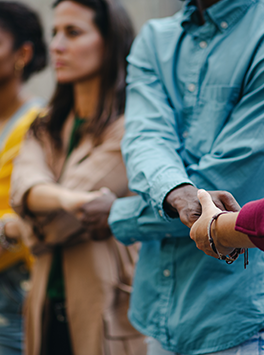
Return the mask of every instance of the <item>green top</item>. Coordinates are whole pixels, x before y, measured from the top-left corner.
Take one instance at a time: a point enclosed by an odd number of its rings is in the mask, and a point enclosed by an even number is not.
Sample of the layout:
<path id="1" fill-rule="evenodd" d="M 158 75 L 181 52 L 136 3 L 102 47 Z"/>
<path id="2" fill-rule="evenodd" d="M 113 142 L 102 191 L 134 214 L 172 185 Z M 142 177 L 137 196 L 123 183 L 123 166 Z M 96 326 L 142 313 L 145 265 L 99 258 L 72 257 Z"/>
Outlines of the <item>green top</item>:
<path id="1" fill-rule="evenodd" d="M 47 294 L 50 299 L 63 300 L 65 299 L 65 293 L 64 280 L 62 262 L 63 262 L 62 257 L 62 246 L 57 246 L 54 251 L 53 259 L 47 287 Z M 68 159 L 72 152 L 78 145 L 80 141 L 80 137 L 79 130 L 85 121 L 85 119 L 82 119 L 76 116 L 74 122 L 71 134 L 69 146 L 66 160 Z"/>

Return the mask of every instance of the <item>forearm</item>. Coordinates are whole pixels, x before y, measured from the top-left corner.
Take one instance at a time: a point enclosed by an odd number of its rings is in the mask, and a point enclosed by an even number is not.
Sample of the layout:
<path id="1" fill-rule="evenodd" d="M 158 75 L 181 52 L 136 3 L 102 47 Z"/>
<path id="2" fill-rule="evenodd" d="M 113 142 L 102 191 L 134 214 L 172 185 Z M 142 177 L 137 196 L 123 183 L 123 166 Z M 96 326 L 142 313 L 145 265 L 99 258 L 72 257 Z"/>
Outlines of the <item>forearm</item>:
<path id="1" fill-rule="evenodd" d="M 39 213 L 43 213 L 53 211 L 62 208 L 61 199 L 63 193 L 67 193 L 67 190 L 63 188 L 59 185 L 53 184 L 45 184 L 41 185 L 37 185 L 31 188 L 27 196 L 26 204 L 29 210 L 33 212 Z"/>
<path id="2" fill-rule="evenodd" d="M 239 213 L 229 213 L 225 214 L 219 216 L 215 222 L 212 227 L 212 232 L 216 242 L 216 246 L 221 246 L 225 248 L 229 247 L 238 248 L 251 248 L 256 247 L 250 240 L 247 234 L 242 233 L 235 230 L 236 221 Z"/>

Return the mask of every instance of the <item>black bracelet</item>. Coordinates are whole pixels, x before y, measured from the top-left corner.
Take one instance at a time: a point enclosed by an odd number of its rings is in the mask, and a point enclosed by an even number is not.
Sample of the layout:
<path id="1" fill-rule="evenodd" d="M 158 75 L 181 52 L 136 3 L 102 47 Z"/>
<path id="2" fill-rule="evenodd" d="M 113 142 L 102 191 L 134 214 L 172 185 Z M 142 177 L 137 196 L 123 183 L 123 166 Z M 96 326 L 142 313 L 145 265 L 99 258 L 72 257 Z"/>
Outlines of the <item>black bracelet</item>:
<path id="1" fill-rule="evenodd" d="M 213 222 L 217 220 L 219 216 L 223 214 L 230 213 L 229 211 L 221 211 L 213 216 L 210 221 L 208 225 L 208 237 L 211 249 L 218 255 L 218 259 L 226 261 L 227 264 L 232 264 L 238 258 L 240 254 L 244 254 L 244 266 L 245 270 L 249 262 L 248 261 L 248 249 L 240 248 L 236 248 L 227 256 L 222 254 L 218 251 L 216 247 L 212 236 L 211 229 Z"/>

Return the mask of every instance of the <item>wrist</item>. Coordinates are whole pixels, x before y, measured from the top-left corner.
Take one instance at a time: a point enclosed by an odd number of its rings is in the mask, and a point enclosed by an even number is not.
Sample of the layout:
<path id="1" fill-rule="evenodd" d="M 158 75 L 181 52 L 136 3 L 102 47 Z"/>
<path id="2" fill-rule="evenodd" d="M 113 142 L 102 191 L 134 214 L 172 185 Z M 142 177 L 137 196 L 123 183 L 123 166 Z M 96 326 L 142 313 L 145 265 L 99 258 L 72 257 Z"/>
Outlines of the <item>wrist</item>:
<path id="1" fill-rule="evenodd" d="M 224 214 L 223 214 L 219 216 L 212 224 L 211 230 L 214 241 L 217 248 L 217 249 L 221 248 L 221 249 L 226 247 L 221 239 L 221 235 L 219 235 L 219 222 L 224 216 Z"/>
<path id="2" fill-rule="evenodd" d="M 179 202 L 180 202 L 189 196 L 190 193 L 195 195 L 196 197 L 197 191 L 198 189 L 192 185 L 188 183 L 187 183 L 182 184 L 177 186 L 168 193 L 165 198 L 163 205 L 163 207 L 166 213 L 172 218 L 179 217 L 179 208 L 180 210 Z"/>

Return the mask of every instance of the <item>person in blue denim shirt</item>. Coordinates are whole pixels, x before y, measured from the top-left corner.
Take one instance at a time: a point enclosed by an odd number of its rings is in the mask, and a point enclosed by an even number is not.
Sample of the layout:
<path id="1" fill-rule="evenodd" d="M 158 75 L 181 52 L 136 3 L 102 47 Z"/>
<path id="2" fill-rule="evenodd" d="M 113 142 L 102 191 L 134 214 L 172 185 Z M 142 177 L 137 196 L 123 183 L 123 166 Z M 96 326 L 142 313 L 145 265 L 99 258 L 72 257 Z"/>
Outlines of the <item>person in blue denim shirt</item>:
<path id="1" fill-rule="evenodd" d="M 135 41 L 129 59 L 126 117 L 126 131 L 122 145 L 130 186 L 137 196 L 116 200 L 111 211 L 109 223 L 115 236 L 122 242 L 128 245 L 138 241 L 142 242 L 134 283 L 134 287 L 129 314 L 132 324 L 140 331 L 149 337 L 149 355 L 174 354 L 194 355 L 199 354 L 264 354 L 264 254 L 259 250 L 249 250 L 249 264 L 245 271 L 243 255 L 231 265 L 206 255 L 196 248 L 195 244 L 189 237 L 189 228 L 202 212 L 197 196 L 197 188 L 213 191 L 226 190 L 233 194 L 240 205 L 264 197 L 264 0 L 238 0 L 202 1 L 188 0 L 180 12 L 169 18 L 152 20 L 145 25 Z M 232 208 L 233 200 L 228 194 L 212 192 L 215 203 L 222 208 Z"/>

